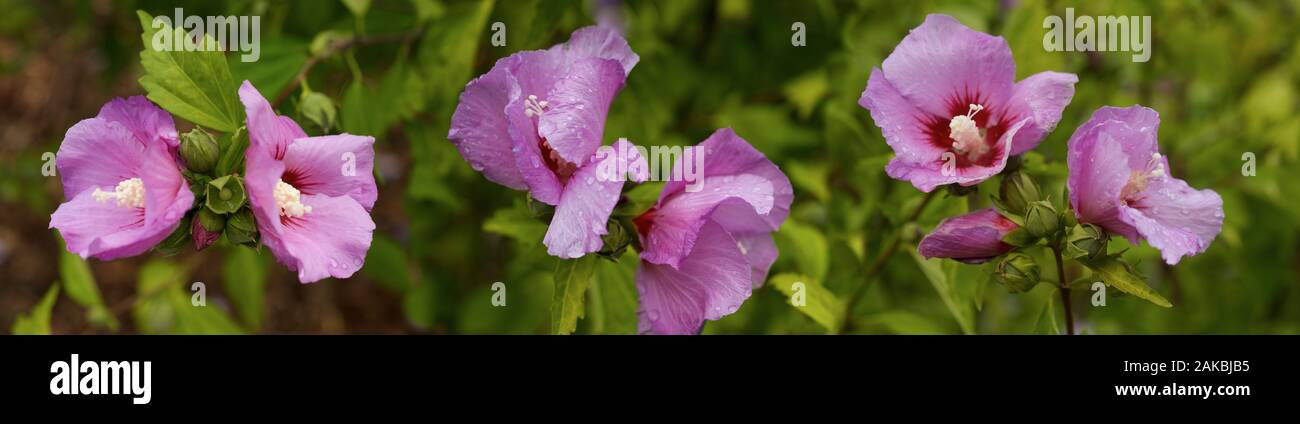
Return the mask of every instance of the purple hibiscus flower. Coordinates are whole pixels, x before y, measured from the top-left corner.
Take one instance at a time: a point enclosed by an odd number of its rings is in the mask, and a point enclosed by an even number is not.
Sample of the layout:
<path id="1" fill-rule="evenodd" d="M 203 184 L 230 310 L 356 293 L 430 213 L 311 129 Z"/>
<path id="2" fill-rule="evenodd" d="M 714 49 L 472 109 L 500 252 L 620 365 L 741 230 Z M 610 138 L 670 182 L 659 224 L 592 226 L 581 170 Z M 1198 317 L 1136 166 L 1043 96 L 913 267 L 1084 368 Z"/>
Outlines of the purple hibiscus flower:
<path id="1" fill-rule="evenodd" d="M 526 190 L 537 200 L 557 207 L 544 241 L 550 255 L 566 258 L 576 258 L 600 249 L 608 218 L 616 203 L 623 183 L 622 178 L 598 178 L 596 168 L 601 162 L 595 153 L 601 147 L 604 124 L 610 104 L 639 58 L 615 30 L 599 27 L 585 27 L 574 32 L 569 41 L 546 50 L 520 52 L 497 61 L 490 71 L 467 84 L 453 115 L 448 137 L 471 166 L 492 181 L 517 190 Z"/>
<path id="2" fill-rule="evenodd" d="M 947 15 L 929 15 L 923 24 L 911 31 L 884 61 L 881 68 L 873 69 L 858 103 L 868 110 L 896 155 L 886 167 L 887 174 L 896 179 L 910 181 L 917 189 L 927 192 L 945 184 L 975 185 L 1000 172 L 1009 157 L 1032 149 L 1056 126 L 1063 110 L 1072 98 L 1077 77 L 1068 73 L 1042 72 L 1015 82 L 1015 62 L 1005 39 L 974 31 Z"/>
<path id="3" fill-rule="evenodd" d="M 945 219 L 934 231 L 924 237 L 918 246 L 918 253 L 927 258 L 948 258 L 971 264 L 983 263 L 1011 250 L 1012 246 L 1002 241 L 1003 237 L 1019 227 L 1015 223 L 1004 217 L 993 208 L 989 208 Z"/>
<path id="4" fill-rule="evenodd" d="M 666 184 L 655 206 L 634 219 L 643 250 L 636 277 L 639 296 L 639 332 L 651 334 L 695 334 L 706 320 L 715 320 L 734 312 L 764 280 L 778 253 L 770 233 L 778 229 L 788 216 L 794 193 L 789 180 L 779 168 L 730 129 L 720 129 L 693 149 L 704 154 L 702 190 L 691 192 L 684 181 L 672 181 Z M 680 156 L 675 167 L 684 166 Z"/>
<path id="5" fill-rule="evenodd" d="M 1159 117 L 1157 111 L 1141 106 L 1133 106 L 1128 108 L 1104 107 L 1096 111 L 1089 120 L 1079 127 L 1069 140 L 1067 162 L 1069 169 L 1068 183 L 1070 203 L 1079 221 L 1099 225 L 1112 234 L 1120 234 L 1133 243 L 1143 239 L 1161 251 L 1163 259 L 1170 265 L 1176 264 L 1182 257 L 1202 253 L 1221 230 L 1224 217 L 1222 198 L 1212 190 L 1195 190 L 1185 182 L 1170 175 L 1168 159 L 1160 153 L 1157 140 Z"/>
<path id="6" fill-rule="evenodd" d="M 56 156 L 56 164 L 61 180 L 66 201 L 51 215 L 50 228 L 57 228 L 65 240 L 68 250 L 85 258 L 91 257 L 106 260 L 137 255 L 150 249 L 174 231 L 193 203 L 193 196 L 176 160 L 174 150 L 178 143 L 172 117 L 143 97 L 137 96 L 126 99 L 115 99 L 102 107 L 97 117 L 80 121 L 68 130 Z"/>
<path id="7" fill-rule="evenodd" d="M 310 137 L 291 119 L 276 115 L 267 100 L 246 80 L 238 91 L 246 112 L 250 144 L 245 154 L 246 167 L 245 186 L 263 244 L 269 248 L 280 263 L 297 272 L 300 283 L 311 283 L 328 277 L 347 278 L 361 268 L 370 245 L 375 224 L 368 213 L 377 199 L 377 190 L 373 175 L 373 137 L 346 134 Z"/>

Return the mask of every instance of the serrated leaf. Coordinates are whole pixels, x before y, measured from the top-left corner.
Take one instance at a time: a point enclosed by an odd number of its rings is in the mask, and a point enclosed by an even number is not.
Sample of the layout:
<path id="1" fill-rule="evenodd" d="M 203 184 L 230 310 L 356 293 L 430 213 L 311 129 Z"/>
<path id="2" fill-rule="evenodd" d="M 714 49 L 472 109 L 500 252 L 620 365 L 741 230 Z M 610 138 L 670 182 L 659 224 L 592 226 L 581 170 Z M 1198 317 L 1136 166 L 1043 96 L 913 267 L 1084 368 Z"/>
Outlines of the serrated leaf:
<path id="1" fill-rule="evenodd" d="M 516 202 L 511 207 L 498 210 L 488 219 L 483 223 L 483 230 L 513 238 L 525 246 L 535 246 L 540 244 L 547 230 L 547 225 L 539 220 L 520 202 Z"/>
<path id="2" fill-rule="evenodd" d="M 559 260 L 554 279 L 555 286 L 551 308 L 551 334 L 571 334 L 576 328 L 577 320 L 583 317 L 585 294 L 592 278 L 599 257 L 593 254 L 589 254 L 580 258 L 568 260 Z"/>
<path id="3" fill-rule="evenodd" d="M 243 120 L 244 114 L 237 97 L 237 87 L 223 52 L 211 50 L 203 51 L 188 51 L 175 45 L 183 46 L 187 36 L 186 31 L 159 24 L 160 28 L 153 28 L 153 17 L 143 11 L 137 11 L 143 30 L 142 35 L 143 47 L 140 54 L 141 65 L 146 73 L 138 80 L 148 94 L 149 99 L 171 113 L 186 119 L 198 125 L 224 132 L 234 132 Z M 172 31 L 173 48 L 169 51 L 153 49 L 153 40 L 159 31 Z M 216 45 L 211 36 L 205 34 L 203 43 L 209 47 Z"/>
<path id="4" fill-rule="evenodd" d="M 11 328 L 11 333 L 15 335 L 47 335 L 51 333 L 50 323 L 51 319 L 51 312 L 56 301 L 59 290 L 59 284 L 55 283 L 48 289 L 46 293 L 36 305 L 27 313 L 18 315 Z"/>
<path id="5" fill-rule="evenodd" d="M 617 262 L 606 260 L 597 261 L 594 277 L 588 288 L 588 314 L 589 328 L 592 334 L 636 334 L 638 326 L 638 307 L 635 281 L 636 259 L 624 259 Z"/>
<path id="6" fill-rule="evenodd" d="M 1106 284 L 1128 294 L 1141 298 L 1159 306 L 1169 308 L 1173 305 L 1157 292 L 1146 284 L 1145 278 L 1137 274 L 1131 267 L 1116 256 L 1106 256 L 1084 264 L 1094 271 L 1102 280 Z"/>
<path id="7" fill-rule="evenodd" d="M 768 282 L 774 288 L 784 294 L 787 303 L 825 328 L 830 332 L 838 332 L 841 325 L 844 312 L 844 302 L 823 286 L 820 281 L 805 275 L 789 273 L 782 273 L 770 278 Z M 802 296 L 803 305 L 795 305 L 797 296 Z M 802 283 L 801 291 L 796 291 L 796 283 Z"/>

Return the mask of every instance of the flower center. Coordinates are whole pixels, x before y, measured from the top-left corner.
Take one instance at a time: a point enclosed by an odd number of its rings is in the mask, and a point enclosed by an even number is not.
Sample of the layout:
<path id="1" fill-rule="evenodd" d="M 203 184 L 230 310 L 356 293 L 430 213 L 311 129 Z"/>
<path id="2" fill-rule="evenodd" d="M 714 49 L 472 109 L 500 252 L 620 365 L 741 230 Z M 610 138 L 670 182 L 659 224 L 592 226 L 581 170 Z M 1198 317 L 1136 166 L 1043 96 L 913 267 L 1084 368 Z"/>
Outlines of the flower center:
<path id="1" fill-rule="evenodd" d="M 539 117 L 549 106 L 547 100 L 539 100 L 536 95 L 529 95 L 525 102 L 525 115 L 528 117 Z"/>
<path id="2" fill-rule="evenodd" d="M 116 199 L 116 203 L 118 207 L 143 208 L 145 205 L 145 191 L 143 183 L 140 178 L 131 178 L 122 181 L 117 184 L 114 190 L 110 192 L 104 191 L 97 187 L 92 194 L 93 198 L 99 203 L 103 203 L 110 199 Z"/>
<path id="3" fill-rule="evenodd" d="M 953 141 L 952 148 L 958 153 L 966 156 L 979 157 L 990 149 L 984 141 L 984 132 L 977 125 L 974 119 L 975 115 L 985 108 L 979 104 L 969 104 L 969 109 L 966 115 L 954 116 L 949 123 L 950 137 Z"/>
<path id="4" fill-rule="evenodd" d="M 312 212 L 312 207 L 301 202 L 301 195 L 300 191 L 291 185 L 281 180 L 275 186 L 273 193 L 279 213 L 282 216 L 297 218 Z"/>
<path id="5" fill-rule="evenodd" d="M 1141 171 L 1132 171 L 1128 182 L 1123 189 L 1121 195 L 1125 199 L 1131 199 L 1137 194 L 1145 190 L 1151 180 L 1165 177 L 1167 174 L 1161 154 L 1157 152 L 1152 154 L 1151 158 L 1148 162 L 1145 169 Z"/>

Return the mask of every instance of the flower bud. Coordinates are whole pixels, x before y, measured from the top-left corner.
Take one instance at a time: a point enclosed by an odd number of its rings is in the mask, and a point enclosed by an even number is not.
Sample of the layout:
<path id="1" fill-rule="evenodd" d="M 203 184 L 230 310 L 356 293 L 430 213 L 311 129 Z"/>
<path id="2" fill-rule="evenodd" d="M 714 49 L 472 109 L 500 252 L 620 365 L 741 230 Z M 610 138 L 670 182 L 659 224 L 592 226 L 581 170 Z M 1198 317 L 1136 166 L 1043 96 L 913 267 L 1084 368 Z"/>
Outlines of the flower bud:
<path id="1" fill-rule="evenodd" d="M 246 245 L 251 246 L 256 244 L 258 239 L 258 232 L 255 220 L 250 209 L 244 208 L 237 212 L 228 216 L 224 230 L 227 240 L 232 243 L 238 245 Z"/>
<path id="2" fill-rule="evenodd" d="M 1063 253 L 1070 258 L 1075 259 L 1093 259 L 1105 254 L 1109 237 L 1101 227 L 1091 224 L 1082 224 L 1071 228 L 1069 232 Z"/>
<path id="3" fill-rule="evenodd" d="M 202 208 L 196 213 L 196 217 L 192 220 L 191 233 L 195 248 L 200 251 L 214 244 L 219 238 L 226 223 L 226 218 L 205 208 Z"/>
<path id="4" fill-rule="evenodd" d="M 1003 256 L 996 265 L 995 274 L 995 279 L 1008 288 L 1012 292 L 1026 292 L 1039 282 L 1040 270 L 1034 259 L 1026 254 L 1016 252 Z"/>
<path id="5" fill-rule="evenodd" d="M 1003 203 L 1010 211 L 1016 214 L 1025 214 L 1029 204 L 1040 200 L 1040 190 L 1030 177 L 1021 172 L 1012 172 L 1014 173 L 1004 174 L 1000 191 L 1000 196 Z"/>
<path id="6" fill-rule="evenodd" d="M 1025 214 L 1025 228 L 1033 236 L 1042 238 L 1051 236 L 1061 229 L 1060 216 L 1048 201 L 1036 201 L 1028 204 Z"/>
<path id="7" fill-rule="evenodd" d="M 181 156 L 188 170 L 199 173 L 206 173 L 211 171 L 218 162 L 220 155 L 219 143 L 209 134 L 197 126 L 192 130 L 184 134 L 179 147 Z"/>
<path id="8" fill-rule="evenodd" d="M 185 244 L 186 240 L 190 237 L 191 229 L 191 222 L 193 214 L 187 214 L 181 221 L 177 228 L 164 240 L 154 247 L 154 250 L 163 256 L 171 256 L 179 253 Z"/>
<path id="9" fill-rule="evenodd" d="M 613 258 L 617 258 L 625 252 L 632 239 L 632 234 L 628 230 L 619 220 L 612 219 L 607 222 L 607 234 L 602 236 L 603 247 L 597 253 L 601 255 Z"/>
<path id="10" fill-rule="evenodd" d="M 211 180 L 206 187 L 206 205 L 208 209 L 219 214 L 228 214 L 234 212 L 243 206 L 246 199 L 246 194 L 241 180 L 238 176 L 228 175 Z"/>

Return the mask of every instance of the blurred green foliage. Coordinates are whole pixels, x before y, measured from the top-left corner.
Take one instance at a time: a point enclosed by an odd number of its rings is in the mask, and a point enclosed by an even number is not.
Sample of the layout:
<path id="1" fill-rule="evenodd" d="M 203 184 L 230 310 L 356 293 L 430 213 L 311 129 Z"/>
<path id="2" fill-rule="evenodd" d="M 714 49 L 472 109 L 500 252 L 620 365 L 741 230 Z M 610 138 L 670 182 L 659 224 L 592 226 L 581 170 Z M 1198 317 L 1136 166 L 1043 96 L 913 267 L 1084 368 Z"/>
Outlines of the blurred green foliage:
<path id="1" fill-rule="evenodd" d="M 947 216 L 987 206 L 998 182 L 990 180 L 972 197 L 938 196 L 912 225 L 904 222 L 923 197 L 907 183 L 891 180 L 882 171 L 892 154 L 866 111 L 856 104 L 870 72 L 927 13 L 949 13 L 970 27 L 1007 38 L 1021 78 L 1047 69 L 1078 74 L 1077 91 L 1056 131 L 1025 159 L 1025 168 L 1055 200 L 1064 192 L 1066 139 L 1099 106 L 1145 104 L 1161 113 L 1160 141 L 1176 176 L 1223 195 L 1226 218 L 1223 231 L 1206 253 L 1166 267 L 1153 247 L 1111 242 L 1173 307 L 1168 310 L 1111 290 L 1105 307 L 1090 306 L 1089 281 L 1076 281 L 1075 315 L 1084 333 L 1300 333 L 1300 185 L 1290 171 L 1300 160 L 1300 120 L 1296 96 L 1300 75 L 1300 1 L 1003 1 L 751 0 L 505 1 L 441 0 L 176 2 L 143 0 L 113 2 L 109 11 L 95 11 L 83 2 L 54 2 L 74 20 L 72 28 L 106 60 L 98 76 L 104 85 L 141 76 L 138 10 L 164 15 L 178 4 L 193 15 L 261 14 L 262 59 L 251 64 L 226 55 L 234 81 L 250 80 L 273 101 L 310 62 L 306 80 L 278 105 L 280 113 L 293 116 L 312 134 L 341 131 L 375 135 L 381 197 L 374 214 L 378 229 L 365 268 L 349 281 L 326 280 L 300 290 L 329 285 L 359 285 L 393 294 L 378 306 L 401 311 L 408 330 L 441 333 L 542 333 L 571 328 L 578 333 L 635 333 L 635 256 L 560 264 L 539 245 L 546 226 L 532 217 L 520 193 L 495 185 L 469 168 L 446 138 L 451 112 L 465 83 L 511 53 L 561 43 L 571 31 L 612 15 L 641 59 L 611 109 L 604 139 L 627 138 L 637 144 L 691 145 L 720 127 L 732 127 L 789 174 L 797 194 L 790 218 L 775 238 L 782 252 L 767 281 L 737 313 L 705 326 L 704 333 L 827 333 L 845 329 L 844 308 L 873 260 L 895 236 L 901 243 L 855 308 L 849 332 L 906 334 L 1059 333 L 1061 326 L 1059 297 L 1048 283 L 1020 295 L 990 282 L 988 268 L 922 259 L 914 253 L 919 236 Z M 298 284 L 266 254 L 227 246 L 221 282 L 208 296 L 230 300 L 231 308 L 187 308 L 193 258 L 152 258 L 137 268 L 129 328 L 136 332 L 251 333 L 270 324 L 266 309 L 293 307 L 267 287 Z M 1042 20 L 1069 7 L 1078 15 L 1150 15 L 1155 39 L 1149 63 L 1133 63 L 1129 53 L 1045 52 Z M 59 263 L 62 293 L 44 281 L 29 281 L 31 297 L 13 332 L 49 332 L 50 295 L 65 294 L 87 310 L 90 322 L 116 329 L 115 311 L 106 310 L 85 264 L 48 242 L 50 263 Z M 48 217 L 62 197 L 39 173 L 40 153 L 56 150 L 60 131 L 0 159 L 0 203 Z M 48 3 L 1 0 L 0 35 L 22 50 L 40 49 L 33 34 Z M 555 273 L 590 275 L 587 290 L 555 290 Z M 229 116 L 183 116 L 229 131 Z M 793 22 L 805 24 L 807 46 L 791 46 Z M 505 24 L 507 46 L 490 45 L 494 22 Z M 804 306 L 791 306 L 794 283 L 803 283 L 809 298 Z M 24 58 L 3 56 L 0 72 L 20 72 Z M 506 306 L 493 306 L 494 282 L 505 282 Z M 1256 161 L 1256 176 L 1242 176 L 1247 153 Z M 375 41 L 337 48 L 338 41 L 354 37 Z M 583 308 L 553 311 L 554 298 Z M 146 54 L 144 68 L 166 64 Z M 1084 269 L 1069 268 L 1068 279 L 1085 275 Z M 131 85 L 126 94 L 144 94 L 145 88 Z"/>

